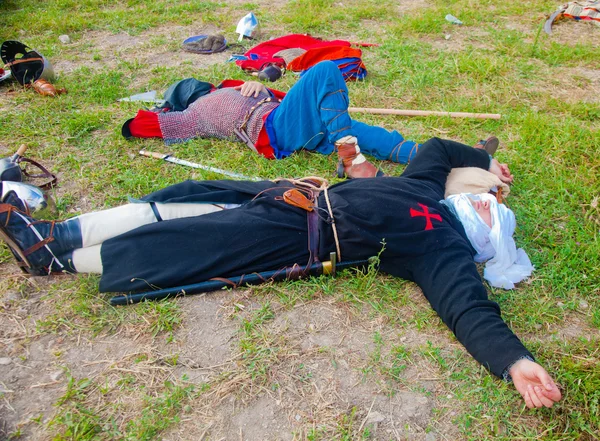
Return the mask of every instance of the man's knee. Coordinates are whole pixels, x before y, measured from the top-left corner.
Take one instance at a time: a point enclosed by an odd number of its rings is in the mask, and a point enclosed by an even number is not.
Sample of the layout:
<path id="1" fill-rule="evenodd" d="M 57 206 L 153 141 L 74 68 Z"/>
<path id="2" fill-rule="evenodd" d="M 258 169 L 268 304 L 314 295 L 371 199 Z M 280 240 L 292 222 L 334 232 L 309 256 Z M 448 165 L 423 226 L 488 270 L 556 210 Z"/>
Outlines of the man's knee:
<path id="1" fill-rule="evenodd" d="M 424 143 L 422 144 L 421 149 L 428 148 L 443 148 L 447 142 L 447 140 L 437 137 L 432 137 Z"/>
<path id="2" fill-rule="evenodd" d="M 329 76 L 342 76 L 336 64 L 329 60 L 325 60 L 318 63 L 311 68 L 310 68 L 309 72 L 320 77 Z"/>

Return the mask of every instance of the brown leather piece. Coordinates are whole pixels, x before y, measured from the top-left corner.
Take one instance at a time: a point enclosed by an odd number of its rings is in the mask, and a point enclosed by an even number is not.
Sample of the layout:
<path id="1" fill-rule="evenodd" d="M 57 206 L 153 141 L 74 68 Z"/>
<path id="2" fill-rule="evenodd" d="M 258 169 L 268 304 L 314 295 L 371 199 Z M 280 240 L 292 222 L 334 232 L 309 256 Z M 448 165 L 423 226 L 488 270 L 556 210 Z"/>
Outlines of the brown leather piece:
<path id="1" fill-rule="evenodd" d="M 342 144 L 337 146 L 339 159 L 342 161 L 345 167 L 349 167 L 352 166 L 352 161 L 359 155 L 356 151 L 356 144 Z"/>
<path id="2" fill-rule="evenodd" d="M 47 81 L 42 79 L 37 79 L 33 84 L 33 89 L 40 94 L 44 96 L 49 96 L 54 97 L 60 94 L 67 93 L 65 88 L 60 89 L 56 89 L 56 87 L 52 84 Z"/>
<path id="3" fill-rule="evenodd" d="M 344 144 L 336 145 L 339 160 L 338 167 L 338 176 L 341 177 L 346 176 L 349 178 L 369 178 L 383 175 L 384 174 L 373 165 L 369 160 L 353 166 L 352 162 L 360 153 L 360 149 L 356 149 L 356 144 L 351 143 L 349 144 Z"/>
<path id="4" fill-rule="evenodd" d="M 309 212 L 313 211 L 313 202 L 307 198 L 304 194 L 297 189 L 292 189 L 286 191 L 283 195 L 283 200 L 290 205 L 295 206 Z"/>

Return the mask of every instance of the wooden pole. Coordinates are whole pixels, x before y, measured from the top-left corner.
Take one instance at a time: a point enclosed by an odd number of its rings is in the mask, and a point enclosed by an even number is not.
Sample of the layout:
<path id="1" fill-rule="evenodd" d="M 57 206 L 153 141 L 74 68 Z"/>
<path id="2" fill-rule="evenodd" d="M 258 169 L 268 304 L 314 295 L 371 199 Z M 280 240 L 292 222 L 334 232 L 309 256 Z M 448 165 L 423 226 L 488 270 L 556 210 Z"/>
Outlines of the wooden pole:
<path id="1" fill-rule="evenodd" d="M 350 107 L 349 106 L 348 111 L 354 113 L 361 113 L 378 114 L 389 115 L 412 116 L 445 116 L 453 118 L 465 118 L 488 119 L 501 119 L 501 114 L 476 113 L 458 112 L 429 111 L 417 110 L 386 109 L 382 108 L 372 108 Z"/>

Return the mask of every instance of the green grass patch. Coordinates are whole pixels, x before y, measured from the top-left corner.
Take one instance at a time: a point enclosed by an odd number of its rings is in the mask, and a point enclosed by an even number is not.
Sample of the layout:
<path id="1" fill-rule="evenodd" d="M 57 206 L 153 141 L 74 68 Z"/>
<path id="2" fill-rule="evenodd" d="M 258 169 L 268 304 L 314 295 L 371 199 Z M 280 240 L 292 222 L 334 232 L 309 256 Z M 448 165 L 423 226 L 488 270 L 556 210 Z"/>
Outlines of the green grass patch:
<path id="1" fill-rule="evenodd" d="M 99 407 L 90 398 L 98 386 L 91 380 L 86 378 L 78 380 L 73 377 L 69 378 L 66 392 L 57 403 L 58 412 L 47 424 L 50 429 L 55 432 L 53 441 L 82 440 L 110 440 L 114 439 L 133 440 L 153 440 L 163 431 L 180 421 L 183 408 L 196 394 L 193 386 L 180 386 L 166 380 L 159 394 L 144 394 L 141 400 L 143 404 L 138 417 L 130 420 L 124 424 L 118 424 L 118 405 L 114 406 L 107 404 Z"/>
<path id="2" fill-rule="evenodd" d="M 403 376 L 420 362 L 439 373 L 439 389 L 429 395 L 439 403 L 451 394 L 454 417 L 436 407 L 435 418 L 454 422 L 466 439 L 595 439 L 600 431 L 597 336 L 588 340 L 582 337 L 600 330 L 600 180 L 600 106 L 593 92 L 600 55 L 595 39 L 566 41 L 539 31 L 545 17 L 560 4 L 549 0 L 514 2 L 459 0 L 425 2 L 422 7 L 390 1 L 295 0 L 278 4 L 257 1 L 235 4 L 217 1 L 67 0 L 6 0 L 0 3 L 1 38 L 21 40 L 53 61 L 60 75 L 58 84 L 70 93 L 51 100 L 14 85 L 0 85 L 0 149 L 5 157 L 23 143 L 30 145 L 29 155 L 60 175 L 60 187 L 55 192 L 60 217 L 69 217 L 90 209 L 111 207 L 186 179 L 222 179 L 220 175 L 137 156 L 142 147 L 241 174 L 267 178 L 320 175 L 334 183 L 336 158 L 302 152 L 280 162 L 262 159 L 240 144 L 218 140 L 195 140 L 167 148 L 158 140 L 125 141 L 120 133 L 121 124 L 136 113 L 139 103 L 117 103 L 116 99 L 153 89 L 162 94 L 172 82 L 191 76 L 218 84 L 222 78 L 250 79 L 233 63 L 206 63 L 203 57 L 177 64 L 154 62 L 148 55 L 177 53 L 181 42 L 170 37 L 172 29 L 201 33 L 205 29 L 222 31 L 232 43 L 236 22 L 251 9 L 258 15 L 264 38 L 297 32 L 329 39 L 340 38 L 381 44 L 361 49 L 369 74 L 365 81 L 347 84 L 353 106 L 502 113 L 500 121 L 439 118 L 399 118 L 353 113 L 355 119 L 398 131 L 421 143 L 433 135 L 473 143 L 494 133 L 502 140 L 498 158 L 509 163 L 516 177 L 508 203 L 517 215 L 516 243 L 527 251 L 536 268 L 533 277 L 513 291 L 490 290 L 490 297 L 500 304 L 505 319 L 560 383 L 565 399 L 551 410 L 526 411 L 513 387 L 495 380 L 460 349 L 449 349 L 430 336 L 452 335 L 425 302 L 416 302 L 415 286 L 370 269 L 252 288 L 260 305 L 237 312 L 241 372 L 225 373 L 214 384 L 236 374 L 248 379 L 248 388 L 258 385 L 277 389 L 270 372 L 283 361 L 291 344 L 270 328 L 279 310 L 326 299 L 371 319 L 382 320 L 392 336 L 373 333 L 375 349 L 364 370 L 370 379 L 378 378 L 387 394 L 404 389 L 421 392 L 419 384 Z M 56 305 L 37 324 L 38 335 L 57 334 L 95 336 L 121 333 L 171 341 L 186 315 L 177 300 L 122 308 L 110 308 L 107 296 L 98 294 L 96 276 L 63 277 L 42 286 L 11 273 L 0 282 L 2 292 L 17 291 L 23 303 L 42 291 L 42 301 Z M 121 375 L 116 385 L 71 378 L 50 426 L 57 439 L 156 439 L 164 429 L 178 424 L 177 415 L 195 393 L 186 387 L 162 382 L 159 390 L 147 395 L 127 426 L 118 422 L 118 408 L 96 406 L 91 397 L 98 393 L 123 397 L 140 387 L 134 375 Z M 333 423 L 315 424 L 306 439 L 367 439 L 376 436 L 352 408 Z M 398 337 L 410 331 L 426 333 L 428 342 L 416 347 L 404 345 Z M 0 245 L 3 278 L 13 259 L 6 245 Z M 272 86 L 286 91 L 298 78 L 290 73 Z M 405 167 L 375 160 L 388 174 L 399 175 Z M 449 12 L 465 23 L 460 28 L 444 20 Z M 252 40 L 230 50 L 240 54 L 259 41 Z M 176 352 L 162 361 L 172 367 L 181 363 Z M 105 46 L 108 35 L 132 44 Z M 582 23 L 566 22 L 560 25 L 581 33 Z M 75 43 L 63 46 L 57 38 L 67 33 Z M 304 368 L 296 372 L 308 382 Z M 147 355 L 140 355 L 139 363 L 148 362 Z M 7 304 L 1 312 L 14 313 Z"/>

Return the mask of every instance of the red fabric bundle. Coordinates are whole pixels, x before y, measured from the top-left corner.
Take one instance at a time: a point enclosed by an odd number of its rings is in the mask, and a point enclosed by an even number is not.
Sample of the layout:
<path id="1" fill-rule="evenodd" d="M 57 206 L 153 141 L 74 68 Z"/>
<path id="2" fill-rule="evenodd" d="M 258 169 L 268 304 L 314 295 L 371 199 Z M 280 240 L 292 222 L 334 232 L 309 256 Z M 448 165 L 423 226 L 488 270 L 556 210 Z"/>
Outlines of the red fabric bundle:
<path id="1" fill-rule="evenodd" d="M 347 58 L 356 58 L 361 59 L 362 51 L 359 49 L 341 46 L 328 46 L 324 47 L 312 48 L 299 57 L 295 59 L 287 65 L 287 69 L 293 71 L 303 71 L 308 69 L 321 61 L 328 60 L 337 60 Z"/>
<path id="2" fill-rule="evenodd" d="M 335 40 L 327 41 L 318 39 L 305 34 L 291 34 L 261 43 L 247 51 L 244 55 L 249 58 L 246 60 L 239 60 L 235 63 L 244 70 L 257 71 L 270 64 L 276 64 L 283 67 L 285 63 L 281 57 L 273 57 L 274 54 L 285 49 L 295 48 L 310 49 L 328 46 L 336 46 L 349 47 L 351 43 L 344 40 Z"/>

